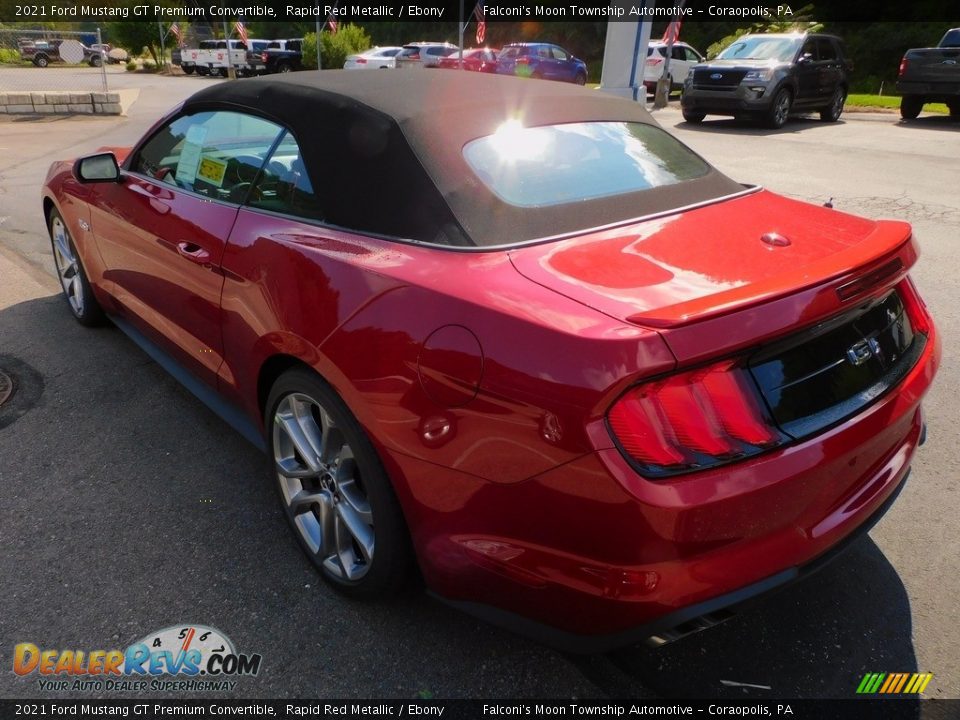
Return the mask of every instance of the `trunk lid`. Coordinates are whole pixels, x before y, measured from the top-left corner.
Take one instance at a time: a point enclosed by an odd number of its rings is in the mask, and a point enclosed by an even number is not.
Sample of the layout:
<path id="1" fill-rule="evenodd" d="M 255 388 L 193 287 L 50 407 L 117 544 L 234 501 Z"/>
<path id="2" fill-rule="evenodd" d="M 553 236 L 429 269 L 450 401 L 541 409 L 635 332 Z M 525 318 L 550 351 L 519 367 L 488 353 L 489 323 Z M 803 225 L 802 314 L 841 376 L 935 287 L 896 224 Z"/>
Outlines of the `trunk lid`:
<path id="1" fill-rule="evenodd" d="M 873 221 L 761 191 L 745 196 L 666 216 L 570 239 L 510 251 L 515 269 L 526 278 L 619 320 L 661 330 L 667 338 L 688 338 L 673 349 L 680 360 L 695 358 L 706 345 L 714 352 L 771 336 L 792 324 L 811 323 L 839 309 L 860 294 L 901 278 L 916 258 L 909 224 L 893 221 Z M 721 328 L 719 321 L 743 310 L 764 307 L 749 323 L 724 321 L 716 342 L 698 342 L 696 329 Z M 869 273 L 877 274 L 873 281 L 842 296 L 836 290 Z M 695 332 L 679 333 L 684 327 Z"/>
<path id="2" fill-rule="evenodd" d="M 907 61 L 906 70 L 900 80 L 928 82 L 960 82 L 960 48 L 929 48 L 925 49 L 913 49 L 908 51 L 905 57 Z"/>

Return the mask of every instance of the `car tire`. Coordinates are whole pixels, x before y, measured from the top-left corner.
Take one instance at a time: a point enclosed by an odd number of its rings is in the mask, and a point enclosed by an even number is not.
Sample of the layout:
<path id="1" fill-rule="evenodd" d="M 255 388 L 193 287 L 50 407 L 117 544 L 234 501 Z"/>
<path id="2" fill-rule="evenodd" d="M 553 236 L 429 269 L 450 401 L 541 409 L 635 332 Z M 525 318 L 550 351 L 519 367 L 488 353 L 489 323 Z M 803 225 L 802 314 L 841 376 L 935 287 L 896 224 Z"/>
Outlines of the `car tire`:
<path id="1" fill-rule="evenodd" d="M 97 56 L 92 56 L 89 62 L 90 66 L 99 68 L 102 64 L 102 58 Z"/>
<path id="2" fill-rule="evenodd" d="M 267 441 L 273 462 L 272 471 L 284 513 L 300 545 L 327 583 L 343 594 L 358 599 L 384 599 L 396 593 L 408 578 L 413 556 L 403 515 L 387 474 L 370 440 L 338 394 L 312 370 L 298 367 L 281 375 L 274 383 L 266 404 Z"/>
<path id="3" fill-rule="evenodd" d="M 768 127 L 774 129 L 780 129 L 785 125 L 789 116 L 792 105 L 792 93 L 788 88 L 782 87 L 776 92 L 769 108 L 766 112 L 764 118 L 764 124 Z"/>
<path id="4" fill-rule="evenodd" d="M 705 119 L 706 113 L 697 111 L 683 110 L 682 113 L 685 122 L 693 124 L 699 124 Z"/>
<path id="5" fill-rule="evenodd" d="M 826 122 L 834 122 L 838 121 L 842 113 L 846 97 L 846 92 L 844 88 L 837 88 L 831 98 L 830 104 L 820 111 L 820 120 Z"/>
<path id="6" fill-rule="evenodd" d="M 276 73 L 288 73 L 292 71 L 292 68 L 289 62 L 282 62 L 278 63 Z"/>
<path id="7" fill-rule="evenodd" d="M 181 68 L 186 75 L 192 75 L 195 71 L 196 70 L 195 66 L 189 65 L 185 66 L 181 66 Z"/>
<path id="8" fill-rule="evenodd" d="M 43 68 L 48 67 L 49 63 L 49 59 L 44 55 L 38 55 L 33 58 L 33 63 L 36 67 Z"/>
<path id="9" fill-rule="evenodd" d="M 924 104 L 922 96 L 910 95 L 906 95 L 901 98 L 900 113 L 902 119 L 909 120 L 917 118 L 923 107 Z"/>
<path id="10" fill-rule="evenodd" d="M 577 73 L 574 83 L 580 86 L 585 86 L 587 78 L 585 74 L 581 73 Z"/>
<path id="11" fill-rule="evenodd" d="M 93 293 L 66 224 L 57 209 L 52 209 L 48 217 L 48 228 L 55 265 L 65 299 L 74 317 L 80 324 L 90 327 L 105 323 L 105 316 Z"/>
<path id="12" fill-rule="evenodd" d="M 960 117 L 960 99 L 956 99 L 947 102 L 950 117 L 956 118 Z"/>

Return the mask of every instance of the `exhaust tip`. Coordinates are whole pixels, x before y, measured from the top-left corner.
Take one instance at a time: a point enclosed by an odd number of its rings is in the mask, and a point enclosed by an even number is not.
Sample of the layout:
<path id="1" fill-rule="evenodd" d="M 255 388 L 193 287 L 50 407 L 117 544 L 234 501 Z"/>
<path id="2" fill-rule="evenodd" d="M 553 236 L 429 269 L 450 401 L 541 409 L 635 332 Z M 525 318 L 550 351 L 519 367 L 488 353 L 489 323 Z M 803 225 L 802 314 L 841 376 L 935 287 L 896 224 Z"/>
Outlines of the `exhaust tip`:
<path id="1" fill-rule="evenodd" d="M 694 618 L 650 637 L 644 642 L 649 646 L 654 647 L 660 647 L 686 637 L 714 627 L 732 618 L 735 613 L 728 609 L 722 609 L 712 613 L 708 613 Z"/>

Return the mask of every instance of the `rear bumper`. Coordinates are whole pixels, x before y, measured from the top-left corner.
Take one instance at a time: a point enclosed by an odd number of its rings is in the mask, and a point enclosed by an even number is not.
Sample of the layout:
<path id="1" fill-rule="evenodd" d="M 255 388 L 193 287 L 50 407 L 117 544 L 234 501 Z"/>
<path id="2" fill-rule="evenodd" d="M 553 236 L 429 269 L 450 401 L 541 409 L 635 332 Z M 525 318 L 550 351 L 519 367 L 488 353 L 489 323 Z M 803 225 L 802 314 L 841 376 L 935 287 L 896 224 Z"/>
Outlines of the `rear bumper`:
<path id="1" fill-rule="evenodd" d="M 632 645 L 642 644 L 657 647 L 720 624 L 754 602 L 786 588 L 796 582 L 806 579 L 827 565 L 857 540 L 864 536 L 883 516 L 898 497 L 910 474 L 908 467 L 889 496 L 875 512 L 850 534 L 827 551 L 804 566 L 787 568 L 773 575 L 736 590 L 684 608 L 660 617 L 655 620 L 620 632 L 603 635 L 582 635 L 566 631 L 496 607 L 469 602 L 438 599 L 459 610 L 564 652 L 579 654 L 601 653 Z"/>
<path id="2" fill-rule="evenodd" d="M 810 574 L 882 516 L 900 490 L 924 431 L 921 401 L 940 364 L 940 343 L 932 329 L 922 356 L 900 384 L 860 414 L 811 439 L 744 462 L 667 481 L 652 482 L 636 475 L 616 449 L 601 450 L 519 484 L 478 483 L 474 478 L 470 501 L 446 507 L 440 523 L 415 539 L 428 585 L 444 600 L 464 610 L 568 651 L 595 652 L 642 641 L 665 642 L 722 619 L 721 611 Z"/>
<path id="3" fill-rule="evenodd" d="M 943 102 L 960 100 L 960 76 L 956 81 L 943 82 L 899 81 L 895 84 L 897 92 L 902 95 L 917 95 L 924 96 L 930 102 L 943 101 Z"/>

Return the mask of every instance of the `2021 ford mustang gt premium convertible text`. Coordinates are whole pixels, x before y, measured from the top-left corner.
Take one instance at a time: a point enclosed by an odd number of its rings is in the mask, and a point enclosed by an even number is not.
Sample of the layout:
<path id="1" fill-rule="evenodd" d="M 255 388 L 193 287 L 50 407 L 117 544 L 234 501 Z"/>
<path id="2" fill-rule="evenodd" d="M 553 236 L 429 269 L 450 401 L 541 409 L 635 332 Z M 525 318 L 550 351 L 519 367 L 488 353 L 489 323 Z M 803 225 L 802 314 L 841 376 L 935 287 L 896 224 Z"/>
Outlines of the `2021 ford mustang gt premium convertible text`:
<path id="1" fill-rule="evenodd" d="M 107 316 L 273 459 L 272 476 L 295 536 L 327 582 L 352 597 L 384 596 L 399 587 L 416 562 L 432 592 L 456 605 L 568 649 L 596 650 L 641 640 L 667 641 L 714 622 L 718 611 L 805 574 L 881 515 L 903 484 L 925 428 L 920 403 L 936 372 L 941 351 L 933 322 L 907 273 L 919 252 L 907 223 L 864 219 L 734 183 L 659 127 L 639 105 L 576 86 L 470 73 L 356 73 L 331 71 L 244 80 L 205 88 L 163 118 L 132 148 L 113 148 L 50 168 L 42 205 L 69 309 L 85 325 Z"/>

